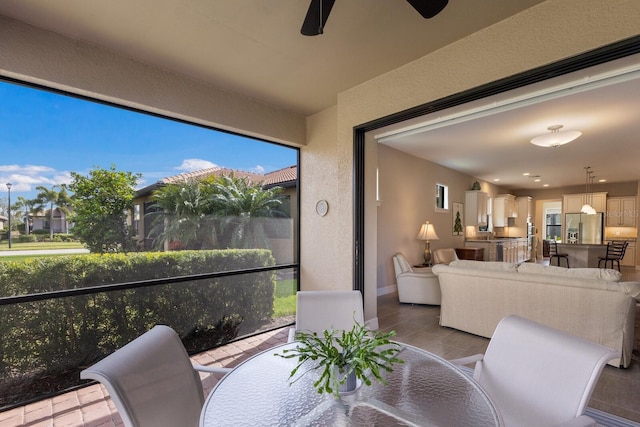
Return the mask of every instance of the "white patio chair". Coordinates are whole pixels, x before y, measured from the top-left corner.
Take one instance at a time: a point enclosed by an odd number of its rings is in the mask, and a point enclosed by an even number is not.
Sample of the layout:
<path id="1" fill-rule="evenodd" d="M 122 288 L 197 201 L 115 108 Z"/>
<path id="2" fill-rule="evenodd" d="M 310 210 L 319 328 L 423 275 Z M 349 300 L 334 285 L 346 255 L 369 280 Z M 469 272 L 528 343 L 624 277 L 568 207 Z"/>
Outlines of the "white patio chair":
<path id="1" fill-rule="evenodd" d="M 110 355 L 80 373 L 80 378 L 97 380 L 105 386 L 118 411 L 127 427 L 152 427 L 198 426 L 204 400 L 203 390 L 198 371 L 225 374 L 232 369 L 197 366 L 193 365 L 179 337 L 174 330 L 166 326 L 158 325 Z"/>
<path id="2" fill-rule="evenodd" d="M 356 320 L 360 324 L 364 323 L 363 302 L 361 291 L 355 290 L 351 291 L 297 291 L 296 326 L 289 330 L 288 342 L 295 342 L 295 334 L 297 330 L 320 333 L 331 328 L 338 330 L 352 330 Z"/>
<path id="3" fill-rule="evenodd" d="M 475 362 L 474 377 L 487 392 L 498 408 L 507 427 L 548 426 L 596 426 L 595 421 L 583 414 L 604 366 L 610 360 L 621 355 L 615 350 L 517 316 L 507 316 L 498 324 L 485 353 L 451 361 L 463 365 Z"/>

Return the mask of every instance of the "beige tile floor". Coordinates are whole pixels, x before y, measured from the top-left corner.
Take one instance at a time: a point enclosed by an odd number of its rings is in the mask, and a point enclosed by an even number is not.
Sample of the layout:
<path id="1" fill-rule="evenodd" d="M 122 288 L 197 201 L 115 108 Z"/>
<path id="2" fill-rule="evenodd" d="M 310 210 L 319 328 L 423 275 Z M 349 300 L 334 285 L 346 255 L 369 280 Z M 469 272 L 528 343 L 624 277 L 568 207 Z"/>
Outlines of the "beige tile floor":
<path id="1" fill-rule="evenodd" d="M 440 307 L 400 304 L 395 293 L 378 297 L 378 315 L 380 328 L 384 330 L 396 330 L 396 340 L 425 349 L 447 359 L 483 352 L 489 340 L 448 328 L 440 327 L 438 323 Z M 122 422 L 103 386 L 96 384 L 49 399 L 0 413 L 0 427 L 11 426 L 48 427 L 71 426 L 121 426 Z M 640 423 L 640 361 L 637 356 L 629 368 L 619 369 L 607 366 L 601 377 L 589 406 L 635 421 Z M 288 328 L 282 328 L 199 354 L 193 357 L 195 363 L 218 366 L 232 366 L 258 352 L 286 341 Z M 206 394 L 212 389 L 218 379 L 206 376 L 203 381 Z M 640 277 L 638 273 L 632 270 L 623 271 L 624 280 Z"/>

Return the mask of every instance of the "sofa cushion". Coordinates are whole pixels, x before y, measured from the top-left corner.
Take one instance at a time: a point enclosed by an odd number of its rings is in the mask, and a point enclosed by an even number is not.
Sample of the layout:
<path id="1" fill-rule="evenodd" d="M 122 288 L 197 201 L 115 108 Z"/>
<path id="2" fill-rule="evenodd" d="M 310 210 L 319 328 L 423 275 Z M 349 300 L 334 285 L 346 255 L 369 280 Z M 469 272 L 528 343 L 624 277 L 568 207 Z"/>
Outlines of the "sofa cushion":
<path id="1" fill-rule="evenodd" d="M 465 268 L 477 269 L 485 271 L 493 271 L 516 272 L 517 270 L 518 264 L 514 263 L 501 262 L 495 261 L 486 261 L 464 260 L 457 260 L 450 263 L 449 266 L 459 268 Z"/>
<path id="2" fill-rule="evenodd" d="M 518 266 L 517 271 L 520 273 L 528 273 L 569 277 L 602 280 L 610 282 L 618 282 L 621 280 L 622 274 L 615 270 L 610 269 L 588 268 L 567 268 L 555 266 L 551 266 L 533 263 L 524 263 Z"/>

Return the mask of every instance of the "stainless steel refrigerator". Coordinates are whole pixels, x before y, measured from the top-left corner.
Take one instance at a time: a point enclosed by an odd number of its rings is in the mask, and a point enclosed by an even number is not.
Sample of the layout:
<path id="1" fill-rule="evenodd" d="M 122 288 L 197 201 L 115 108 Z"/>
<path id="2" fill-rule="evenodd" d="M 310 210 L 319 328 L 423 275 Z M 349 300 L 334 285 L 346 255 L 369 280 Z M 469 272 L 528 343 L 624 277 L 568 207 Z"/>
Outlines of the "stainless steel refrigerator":
<path id="1" fill-rule="evenodd" d="M 591 215 L 578 213 L 570 213 L 565 215 L 565 242 L 571 244 L 602 244 L 603 240 L 604 226 L 603 228 L 604 221 L 602 212 Z"/>

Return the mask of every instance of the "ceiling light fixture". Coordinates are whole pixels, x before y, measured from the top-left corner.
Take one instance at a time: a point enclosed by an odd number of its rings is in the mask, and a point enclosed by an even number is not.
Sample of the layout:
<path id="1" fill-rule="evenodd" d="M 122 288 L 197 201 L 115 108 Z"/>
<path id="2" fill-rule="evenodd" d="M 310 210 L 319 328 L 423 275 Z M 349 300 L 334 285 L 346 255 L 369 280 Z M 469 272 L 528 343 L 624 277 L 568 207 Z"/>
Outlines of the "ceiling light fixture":
<path id="1" fill-rule="evenodd" d="M 557 147 L 568 143 L 578 138 L 582 133 L 579 131 L 559 131 L 564 125 L 553 125 L 546 128 L 551 132 L 546 134 L 535 137 L 530 142 L 535 145 L 543 147 Z"/>
<path id="2" fill-rule="evenodd" d="M 592 177 L 592 173 L 590 166 L 584 167 L 586 174 L 586 185 L 585 200 L 583 205 L 581 208 L 581 212 L 589 215 L 596 214 L 596 210 L 592 207 L 591 202 L 592 197 L 590 191 L 591 181 L 596 177 Z"/>

